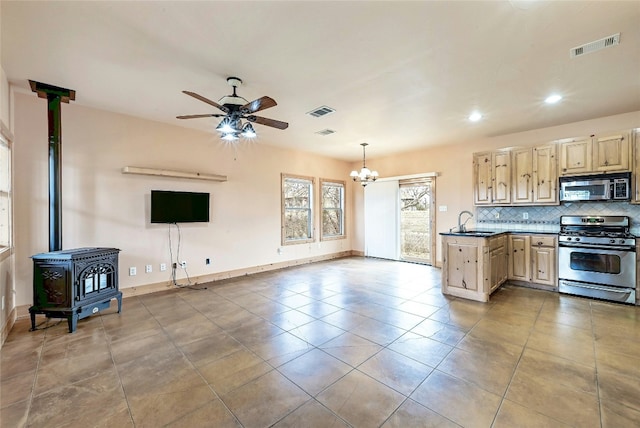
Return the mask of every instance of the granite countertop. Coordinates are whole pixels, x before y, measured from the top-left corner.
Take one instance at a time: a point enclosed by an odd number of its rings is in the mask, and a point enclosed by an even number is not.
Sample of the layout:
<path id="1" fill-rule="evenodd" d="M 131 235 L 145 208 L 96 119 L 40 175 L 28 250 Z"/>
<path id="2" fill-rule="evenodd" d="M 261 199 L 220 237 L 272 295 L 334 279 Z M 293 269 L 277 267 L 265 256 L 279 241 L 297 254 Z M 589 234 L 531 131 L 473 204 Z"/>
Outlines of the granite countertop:
<path id="1" fill-rule="evenodd" d="M 557 235 L 557 232 L 545 232 L 518 230 L 469 230 L 464 232 L 455 231 L 447 232 L 440 232 L 439 234 L 443 236 L 460 236 L 475 237 L 484 238 L 496 236 L 503 234 L 515 234 L 550 235 Z"/>

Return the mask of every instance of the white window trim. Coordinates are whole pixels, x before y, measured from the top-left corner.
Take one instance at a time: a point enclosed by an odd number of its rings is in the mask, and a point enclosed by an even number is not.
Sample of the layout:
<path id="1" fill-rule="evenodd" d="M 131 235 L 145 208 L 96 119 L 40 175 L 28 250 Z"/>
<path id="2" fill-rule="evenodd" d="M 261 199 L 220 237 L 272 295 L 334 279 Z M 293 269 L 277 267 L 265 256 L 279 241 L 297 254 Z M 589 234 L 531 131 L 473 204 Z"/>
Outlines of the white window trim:
<path id="1" fill-rule="evenodd" d="M 315 180 L 313 177 L 281 173 L 281 245 L 295 245 L 315 242 L 315 226 L 316 222 L 315 203 L 314 199 L 315 195 L 314 189 L 315 187 Z M 286 210 L 285 205 L 284 188 L 286 179 L 295 179 L 309 181 L 311 185 L 309 205 L 309 225 L 310 229 L 309 231 L 310 237 L 305 239 L 294 239 L 287 240 L 285 235 L 286 231 L 285 224 L 285 214 Z"/>
<path id="2" fill-rule="evenodd" d="M 345 181 L 340 180 L 326 179 L 320 178 L 319 183 L 319 202 L 320 207 L 319 211 L 320 231 L 320 241 L 329 241 L 333 240 L 346 239 L 347 235 L 346 230 L 346 185 Z M 324 184 L 330 184 L 337 185 L 342 187 L 342 205 L 341 209 L 342 213 L 342 234 L 339 235 L 325 236 L 323 228 L 323 216 L 324 210 L 322 193 Z"/>

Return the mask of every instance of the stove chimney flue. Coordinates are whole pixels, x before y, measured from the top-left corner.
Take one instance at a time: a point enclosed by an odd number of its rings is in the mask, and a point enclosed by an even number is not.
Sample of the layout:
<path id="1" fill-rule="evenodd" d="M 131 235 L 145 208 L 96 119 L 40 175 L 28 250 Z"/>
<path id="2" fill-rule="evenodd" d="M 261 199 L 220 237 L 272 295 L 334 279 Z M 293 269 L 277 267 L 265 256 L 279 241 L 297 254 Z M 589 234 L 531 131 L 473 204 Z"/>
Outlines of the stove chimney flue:
<path id="1" fill-rule="evenodd" d="M 49 251 L 57 251 L 62 250 L 62 174 L 61 119 L 61 102 L 68 103 L 72 100 L 75 100 L 75 92 L 76 91 L 30 80 L 29 81 L 32 91 L 37 93 L 38 97 L 47 99 L 48 113 L 48 151 L 49 155 L 48 159 L 49 171 Z"/>

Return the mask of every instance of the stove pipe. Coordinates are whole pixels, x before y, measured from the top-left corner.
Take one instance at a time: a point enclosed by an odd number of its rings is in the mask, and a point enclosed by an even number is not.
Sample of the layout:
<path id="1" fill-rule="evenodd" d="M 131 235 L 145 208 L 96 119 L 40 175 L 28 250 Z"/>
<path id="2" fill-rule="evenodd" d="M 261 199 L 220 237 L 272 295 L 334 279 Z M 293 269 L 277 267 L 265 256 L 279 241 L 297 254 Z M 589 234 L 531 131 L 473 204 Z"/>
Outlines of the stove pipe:
<path id="1" fill-rule="evenodd" d="M 62 168 L 61 125 L 61 102 L 69 103 L 70 100 L 75 100 L 75 91 L 42 83 L 29 80 L 32 91 L 37 93 L 39 98 L 47 98 L 48 112 L 48 150 L 49 156 L 48 160 L 49 170 L 49 252 L 62 250 Z"/>

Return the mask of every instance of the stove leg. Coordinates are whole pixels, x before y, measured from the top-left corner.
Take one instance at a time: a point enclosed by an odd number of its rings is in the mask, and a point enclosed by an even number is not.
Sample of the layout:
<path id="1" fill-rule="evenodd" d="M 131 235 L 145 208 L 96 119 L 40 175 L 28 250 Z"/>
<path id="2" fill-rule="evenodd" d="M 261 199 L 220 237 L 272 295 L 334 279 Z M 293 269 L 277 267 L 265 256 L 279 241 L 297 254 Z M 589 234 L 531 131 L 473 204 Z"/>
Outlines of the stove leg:
<path id="1" fill-rule="evenodd" d="M 71 314 L 73 315 L 69 315 L 67 319 L 68 319 L 69 333 L 73 333 L 76 329 L 77 328 L 78 316 L 77 314 Z"/>
<path id="2" fill-rule="evenodd" d="M 122 301 L 122 294 L 121 292 L 116 296 L 118 303 L 118 313 L 121 313 Z"/>
<path id="3" fill-rule="evenodd" d="M 35 331 L 36 329 L 36 313 L 32 311 L 30 311 L 31 327 L 30 331 Z"/>

